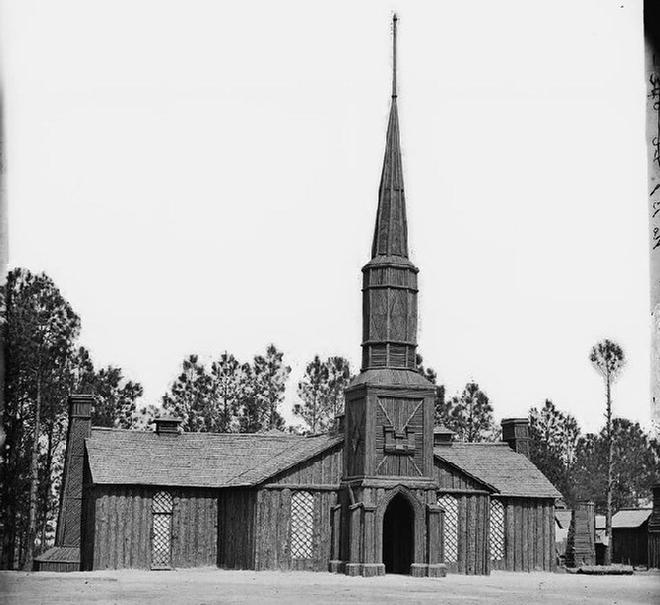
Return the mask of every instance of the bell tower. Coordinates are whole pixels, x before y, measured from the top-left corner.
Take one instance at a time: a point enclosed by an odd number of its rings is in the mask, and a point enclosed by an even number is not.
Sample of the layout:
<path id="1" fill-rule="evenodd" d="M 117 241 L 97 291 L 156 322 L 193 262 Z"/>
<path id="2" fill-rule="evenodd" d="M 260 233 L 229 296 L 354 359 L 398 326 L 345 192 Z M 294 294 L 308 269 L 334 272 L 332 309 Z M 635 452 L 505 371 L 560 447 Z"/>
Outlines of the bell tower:
<path id="1" fill-rule="evenodd" d="M 378 194 L 378 206 L 370 260 L 363 268 L 363 327 L 361 372 L 345 390 L 346 408 L 343 475 L 340 502 L 333 515 L 335 538 L 331 570 L 336 571 L 342 566 L 348 575 L 378 575 L 391 571 L 416 575 L 443 575 L 440 557 L 440 510 L 437 504 L 433 459 L 433 422 L 435 386 L 416 371 L 417 325 L 417 269 L 408 256 L 408 238 L 397 104 L 397 15 L 393 19 L 393 60 L 392 93 L 383 165 Z M 411 526 L 410 532 L 391 532 L 393 526 Z"/>

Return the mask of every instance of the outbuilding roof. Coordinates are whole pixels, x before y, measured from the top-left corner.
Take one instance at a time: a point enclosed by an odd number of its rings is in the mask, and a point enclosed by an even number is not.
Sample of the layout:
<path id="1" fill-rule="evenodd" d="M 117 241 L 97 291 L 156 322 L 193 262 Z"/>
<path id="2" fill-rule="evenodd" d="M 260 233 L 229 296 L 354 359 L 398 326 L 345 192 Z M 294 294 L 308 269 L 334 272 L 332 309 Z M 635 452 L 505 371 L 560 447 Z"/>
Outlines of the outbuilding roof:
<path id="1" fill-rule="evenodd" d="M 160 434 L 149 432 L 114 429 L 93 428 L 91 437 L 85 440 L 92 482 L 96 484 L 128 484 L 207 487 L 211 488 L 249 486 L 261 483 L 269 478 L 319 454 L 340 443 L 343 438 L 335 435 L 322 435 L 307 437 L 283 434 L 224 434 L 202 433 Z"/>
<path id="2" fill-rule="evenodd" d="M 503 495 L 517 497 L 560 498 L 561 494 L 557 490 L 536 466 L 526 457 L 513 451 L 507 443 L 463 443 L 455 442 L 450 445 L 434 447 L 434 453 L 437 458 L 457 468 L 494 491 Z"/>
<path id="3" fill-rule="evenodd" d="M 652 512 L 652 508 L 647 508 L 643 509 L 626 509 L 620 510 L 612 516 L 612 528 L 615 529 L 637 528 L 647 521 Z"/>

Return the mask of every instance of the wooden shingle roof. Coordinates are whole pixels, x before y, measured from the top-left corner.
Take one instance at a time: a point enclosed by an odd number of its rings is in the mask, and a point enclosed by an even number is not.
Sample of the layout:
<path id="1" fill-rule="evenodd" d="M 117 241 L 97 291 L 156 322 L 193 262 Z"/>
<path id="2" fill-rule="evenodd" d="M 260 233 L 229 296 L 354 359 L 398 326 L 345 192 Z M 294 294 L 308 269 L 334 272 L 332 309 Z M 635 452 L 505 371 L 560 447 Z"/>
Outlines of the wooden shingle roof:
<path id="1" fill-rule="evenodd" d="M 152 432 L 93 428 L 91 437 L 85 440 L 92 482 L 96 484 L 129 484 L 220 488 L 256 485 L 281 472 L 315 456 L 340 443 L 343 438 L 339 436 L 322 435 L 310 437 L 281 434 L 217 434 L 207 433 L 159 434 Z"/>
<path id="2" fill-rule="evenodd" d="M 506 443 L 461 443 L 455 442 L 450 445 L 434 447 L 435 457 L 457 468 L 502 495 L 515 497 L 560 498 L 561 494 L 556 489 L 537 467 L 526 457 L 513 451 Z"/>

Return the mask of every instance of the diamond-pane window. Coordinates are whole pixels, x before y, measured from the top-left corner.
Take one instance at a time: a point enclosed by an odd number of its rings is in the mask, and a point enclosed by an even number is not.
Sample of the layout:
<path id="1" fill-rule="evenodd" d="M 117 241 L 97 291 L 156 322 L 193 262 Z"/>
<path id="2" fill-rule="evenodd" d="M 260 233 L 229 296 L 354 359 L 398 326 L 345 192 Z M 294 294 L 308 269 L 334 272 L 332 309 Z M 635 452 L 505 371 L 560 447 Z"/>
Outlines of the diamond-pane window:
<path id="1" fill-rule="evenodd" d="M 313 549 L 314 498 L 312 493 L 305 491 L 297 491 L 293 493 L 291 500 L 291 556 L 295 559 L 312 559 Z"/>
<path id="2" fill-rule="evenodd" d="M 490 532 L 489 536 L 490 550 L 490 560 L 497 561 L 504 559 L 504 508 L 502 502 L 498 499 L 491 498 L 490 505 Z"/>
<path id="3" fill-rule="evenodd" d="M 446 494 L 438 497 L 438 504 L 442 506 L 444 510 L 444 532 L 443 539 L 445 563 L 453 563 L 457 562 L 458 548 L 458 501 L 456 497 L 451 495 Z"/>
<path id="4" fill-rule="evenodd" d="M 173 503 L 172 493 L 164 491 L 158 491 L 154 496 L 152 502 L 152 513 L 172 513 Z"/>
<path id="5" fill-rule="evenodd" d="M 153 531 L 152 538 L 152 568 L 169 568 L 171 565 L 171 544 L 172 522 L 173 499 L 171 493 L 164 491 L 159 491 L 154 496 L 152 500 Z"/>

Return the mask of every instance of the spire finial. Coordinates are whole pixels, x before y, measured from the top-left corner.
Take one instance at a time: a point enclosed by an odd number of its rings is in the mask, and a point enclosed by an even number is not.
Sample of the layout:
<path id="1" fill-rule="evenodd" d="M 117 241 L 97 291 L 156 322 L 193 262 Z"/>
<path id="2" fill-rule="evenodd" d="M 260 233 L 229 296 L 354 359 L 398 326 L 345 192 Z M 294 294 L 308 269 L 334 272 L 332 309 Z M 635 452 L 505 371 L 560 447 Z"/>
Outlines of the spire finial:
<path id="1" fill-rule="evenodd" d="M 393 67 L 392 90 L 392 97 L 395 98 L 397 97 L 396 68 L 397 52 L 396 53 L 397 30 L 397 24 L 398 18 L 395 12 L 392 19 L 393 29 Z"/>

